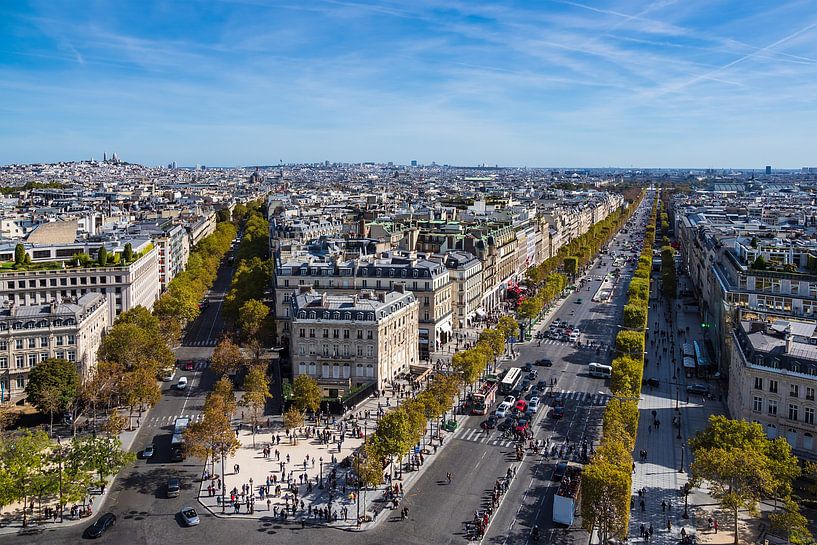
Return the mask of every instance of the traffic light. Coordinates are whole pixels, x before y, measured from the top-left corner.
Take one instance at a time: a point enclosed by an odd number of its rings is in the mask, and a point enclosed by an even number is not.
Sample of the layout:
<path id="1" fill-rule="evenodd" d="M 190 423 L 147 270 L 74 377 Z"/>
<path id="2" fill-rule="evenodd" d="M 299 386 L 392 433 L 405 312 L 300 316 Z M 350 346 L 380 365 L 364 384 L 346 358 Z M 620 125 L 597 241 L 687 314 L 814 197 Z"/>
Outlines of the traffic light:
<path id="1" fill-rule="evenodd" d="M 711 327 L 711 324 L 707 323 L 701 323 L 701 328 L 702 328 L 706 329 Z"/>

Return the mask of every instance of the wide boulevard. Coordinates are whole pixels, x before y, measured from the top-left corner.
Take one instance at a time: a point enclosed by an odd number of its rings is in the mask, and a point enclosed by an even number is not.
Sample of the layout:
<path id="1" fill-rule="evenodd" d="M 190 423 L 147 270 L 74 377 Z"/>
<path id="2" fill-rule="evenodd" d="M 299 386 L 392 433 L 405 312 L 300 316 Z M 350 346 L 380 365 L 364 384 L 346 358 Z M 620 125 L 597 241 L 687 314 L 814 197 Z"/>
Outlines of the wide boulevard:
<path id="1" fill-rule="evenodd" d="M 195 476 L 202 470 L 201 462 L 191 459 L 181 463 L 169 463 L 169 441 L 174 418 L 184 415 L 197 419 L 213 379 L 204 364 L 197 364 L 194 371 L 176 373 L 190 377 L 191 387 L 183 392 L 167 388 L 160 404 L 142 417 L 141 429 L 132 449 L 136 452 L 153 441 L 158 453 L 151 461 L 139 460 L 124 470 L 115 483 L 104 509 L 118 515 L 117 525 L 103 536 L 102 542 L 132 545 L 143 544 L 199 545 L 203 542 L 246 544 L 254 543 L 343 544 L 466 544 L 465 523 L 473 519 L 475 511 L 484 509 L 495 481 L 513 467 L 517 472 L 492 521 L 483 541 L 500 544 L 528 544 L 534 523 L 543 531 L 540 543 L 586 542 L 588 535 L 579 530 L 554 527 L 550 521 L 553 498 L 557 485 L 551 480 L 555 459 L 529 453 L 518 463 L 512 442 L 495 429 L 488 434 L 479 428 L 484 417 L 472 416 L 461 419 L 461 425 L 438 455 L 429 456 L 430 466 L 407 493 L 403 505 L 409 508 L 408 521 L 388 512 L 376 528 L 361 532 L 306 525 L 305 529 L 270 519 L 220 519 L 203 510 L 196 500 Z M 555 317 L 581 329 L 581 347 L 548 338 L 515 345 L 516 359 L 503 362 L 502 367 L 517 366 L 545 357 L 553 360 L 553 367 L 537 367 L 539 380 L 557 379 L 551 396 L 550 385 L 544 396 L 545 404 L 533 420 L 535 437 L 555 444 L 593 442 L 599 439 L 602 413 L 610 394 L 605 380 L 588 376 L 587 364 L 592 361 L 608 363 L 615 355 L 610 351 L 586 347 L 589 341 L 609 346 L 617 332 L 632 267 L 624 266 L 610 302 L 593 302 L 593 298 L 605 275 L 613 269 L 613 259 L 607 254 L 597 259 L 579 290 L 568 296 L 538 329 L 544 330 Z M 230 266 L 223 266 L 210 296 L 210 305 L 186 335 L 181 352 L 190 358 L 198 357 L 198 350 L 210 349 L 223 327 L 217 312 L 230 281 Z M 78 543 L 87 524 L 47 531 L 35 538 L 28 536 L 7 536 L 2 539 L 9 543 Z M 649 196 L 633 218 L 630 234 L 619 233 L 609 248 L 618 255 L 636 243 L 648 215 Z M 197 506 L 203 518 L 200 526 L 185 528 L 176 514 L 183 505 Z M 182 492 L 178 498 L 164 498 L 164 484 L 171 475 L 182 479 Z M 566 400 L 564 417 L 556 420 L 549 416 L 549 405 L 558 394 Z M 450 485 L 445 476 L 449 471 L 453 476 Z"/>

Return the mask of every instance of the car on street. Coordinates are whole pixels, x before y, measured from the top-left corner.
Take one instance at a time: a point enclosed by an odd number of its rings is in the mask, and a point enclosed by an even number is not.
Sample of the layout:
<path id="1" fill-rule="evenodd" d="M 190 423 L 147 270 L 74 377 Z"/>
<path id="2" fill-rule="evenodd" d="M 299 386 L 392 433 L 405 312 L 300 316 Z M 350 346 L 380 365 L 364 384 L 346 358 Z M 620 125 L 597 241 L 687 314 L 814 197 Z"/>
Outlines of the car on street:
<path id="1" fill-rule="evenodd" d="M 529 362 L 525 364 L 523 368 L 523 371 L 527 373 L 531 371 L 533 367 L 532 363 Z"/>
<path id="2" fill-rule="evenodd" d="M 540 404 L 540 399 L 538 396 L 534 396 L 529 400 L 527 412 L 530 414 L 537 414 Z"/>
<path id="3" fill-rule="evenodd" d="M 699 384 L 690 384 L 692 385 L 687 385 L 686 389 L 687 393 L 698 395 L 709 395 L 709 388 L 707 385 Z"/>
<path id="4" fill-rule="evenodd" d="M 554 419 L 559 419 L 563 417 L 564 415 L 564 408 L 562 407 L 553 407 L 550 412 L 549 416 Z"/>
<path id="5" fill-rule="evenodd" d="M 536 360 L 535 364 L 536 366 L 547 367 L 552 367 L 553 365 L 553 361 L 548 358 L 540 358 L 542 359 Z"/>
<path id="6" fill-rule="evenodd" d="M 191 360 L 186 360 L 183 364 L 183 370 L 188 371 L 193 371 L 194 369 L 194 362 Z"/>
<path id="7" fill-rule="evenodd" d="M 575 304 L 581 304 L 583 303 L 583 299 L 580 297 L 576 299 Z"/>
<path id="8" fill-rule="evenodd" d="M 520 386 L 520 390 L 523 394 L 527 392 L 530 388 L 531 384 L 530 380 L 526 378 L 527 379 L 523 380 Z"/>
<path id="9" fill-rule="evenodd" d="M 553 474 L 553 480 L 558 481 L 562 480 L 567 471 L 568 463 L 563 461 L 557 463 L 554 469 Z"/>
<path id="10" fill-rule="evenodd" d="M 496 428 L 498 418 L 494 415 L 490 415 L 486 420 L 482 422 L 480 426 L 481 426 L 482 429 L 492 429 Z"/>
<path id="11" fill-rule="evenodd" d="M 503 418 L 507 416 L 510 409 L 511 405 L 506 402 L 502 402 L 497 408 L 495 412 L 496 417 Z"/>
<path id="12" fill-rule="evenodd" d="M 109 512 L 104 514 L 86 529 L 86 536 L 90 538 L 99 538 L 116 523 L 116 516 L 112 513 Z"/>
<path id="13" fill-rule="evenodd" d="M 153 444 L 150 444 L 145 447 L 142 452 L 142 458 L 144 459 L 148 459 L 152 458 L 155 452 L 155 448 Z"/>
<path id="14" fill-rule="evenodd" d="M 547 387 L 547 382 L 543 379 L 537 382 L 536 386 L 536 390 L 542 392 L 540 391 L 544 391 Z"/>
<path id="15" fill-rule="evenodd" d="M 506 417 L 502 422 L 498 424 L 497 429 L 500 431 L 506 431 L 512 429 L 516 423 L 516 419 L 512 417 Z"/>
<path id="16" fill-rule="evenodd" d="M 181 390 L 182 390 L 186 389 L 188 385 L 188 381 L 187 377 L 181 377 L 178 381 L 176 385 L 176 389 Z"/>
<path id="17" fill-rule="evenodd" d="M 180 489 L 181 487 L 179 478 L 173 477 L 168 478 L 166 485 L 166 494 L 167 498 L 172 498 L 180 496 Z"/>
<path id="18" fill-rule="evenodd" d="M 561 394 L 554 399 L 553 406 L 556 407 L 564 407 L 565 405 L 565 399 Z"/>
<path id="19" fill-rule="evenodd" d="M 516 399 L 514 396 L 510 395 L 509 395 L 504 398 L 503 402 L 510 405 L 514 405 L 516 403 Z"/>
<path id="20" fill-rule="evenodd" d="M 653 387 L 657 387 L 661 384 L 659 379 L 654 377 L 651 377 L 649 378 L 644 379 L 643 383 L 649 386 Z"/>
<path id="21" fill-rule="evenodd" d="M 529 425 L 529 421 L 524 418 L 520 418 L 516 423 L 514 430 L 517 433 L 524 433 L 528 431 Z"/>
<path id="22" fill-rule="evenodd" d="M 527 410 L 528 404 L 527 400 L 521 399 L 519 400 L 518 400 L 514 408 L 516 412 L 517 411 L 521 413 L 525 413 Z"/>
<path id="23" fill-rule="evenodd" d="M 191 507 L 183 507 L 180 511 L 179 515 L 183 521 L 186 526 L 194 526 L 199 524 L 200 522 L 199 516 L 195 509 Z"/>
<path id="24" fill-rule="evenodd" d="M 536 380 L 536 379 L 538 375 L 538 371 L 534 369 L 535 370 L 530 371 L 527 376 L 527 380 L 533 381 Z"/>

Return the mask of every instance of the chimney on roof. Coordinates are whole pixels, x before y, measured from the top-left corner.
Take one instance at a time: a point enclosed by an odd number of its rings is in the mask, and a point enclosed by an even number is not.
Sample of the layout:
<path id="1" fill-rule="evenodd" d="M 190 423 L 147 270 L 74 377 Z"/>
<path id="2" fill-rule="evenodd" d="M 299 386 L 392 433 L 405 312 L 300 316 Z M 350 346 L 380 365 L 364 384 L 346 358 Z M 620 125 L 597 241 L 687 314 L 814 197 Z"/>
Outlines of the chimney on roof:
<path id="1" fill-rule="evenodd" d="M 793 337 L 790 323 L 785 330 L 785 353 L 790 354 L 792 350 L 793 344 Z"/>
<path id="2" fill-rule="evenodd" d="M 309 293 L 311 291 L 312 287 L 309 285 L 299 285 L 299 289 L 298 293 L 301 294 Z"/>
<path id="3" fill-rule="evenodd" d="M 377 300 L 382 303 L 385 303 L 386 297 L 386 293 L 384 292 L 378 292 L 377 295 Z"/>
<path id="4" fill-rule="evenodd" d="M 406 285 L 405 282 L 395 282 L 393 286 L 394 291 L 401 294 L 405 293 L 405 289 Z"/>

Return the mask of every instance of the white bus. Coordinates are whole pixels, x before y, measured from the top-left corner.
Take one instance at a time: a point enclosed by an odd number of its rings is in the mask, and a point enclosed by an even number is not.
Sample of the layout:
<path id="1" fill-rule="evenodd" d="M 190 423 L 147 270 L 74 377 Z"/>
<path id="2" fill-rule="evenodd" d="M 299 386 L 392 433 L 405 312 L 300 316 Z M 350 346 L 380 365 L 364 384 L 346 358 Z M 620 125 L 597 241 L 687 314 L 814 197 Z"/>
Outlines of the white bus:
<path id="1" fill-rule="evenodd" d="M 506 395 L 512 392 L 518 384 L 522 374 L 522 369 L 517 367 L 512 367 L 507 370 L 500 383 L 499 390 L 501 394 Z"/>
<path id="2" fill-rule="evenodd" d="M 611 378 L 612 370 L 611 366 L 598 363 L 589 363 L 589 373 L 591 377 L 604 378 Z"/>

